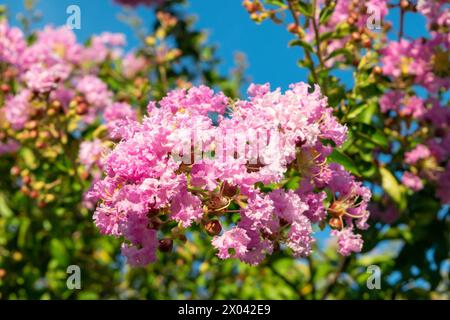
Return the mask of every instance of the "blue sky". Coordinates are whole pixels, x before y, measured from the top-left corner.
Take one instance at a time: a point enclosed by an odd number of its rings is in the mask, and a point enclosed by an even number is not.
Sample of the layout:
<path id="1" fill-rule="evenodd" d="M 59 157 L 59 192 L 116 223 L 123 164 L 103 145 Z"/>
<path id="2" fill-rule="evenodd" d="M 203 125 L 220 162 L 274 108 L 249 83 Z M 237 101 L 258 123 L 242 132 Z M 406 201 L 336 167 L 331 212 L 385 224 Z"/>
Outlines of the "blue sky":
<path id="1" fill-rule="evenodd" d="M 220 69 L 225 74 L 233 65 L 233 54 L 238 51 L 246 53 L 250 64 L 248 73 L 255 82 L 271 82 L 274 87 L 279 86 L 287 87 L 289 83 L 301 81 L 306 79 L 306 71 L 296 67 L 296 63 L 299 57 L 299 49 L 288 49 L 287 44 L 292 38 L 283 27 L 274 26 L 270 21 L 261 25 L 257 25 L 250 19 L 248 14 L 241 4 L 241 0 L 191 0 L 185 11 L 197 17 L 196 29 L 207 29 L 210 43 L 216 44 L 219 48 L 218 54 L 222 61 Z M 48 23 L 56 25 L 63 25 L 67 20 L 66 7 L 72 4 L 80 5 L 81 12 L 81 30 L 75 30 L 79 40 L 86 40 L 91 34 L 105 31 L 122 32 L 127 35 L 128 44 L 130 48 L 137 45 L 137 41 L 129 27 L 118 21 L 117 16 L 121 11 L 121 7 L 117 5 L 111 0 L 40 0 L 37 7 L 43 14 L 42 22 L 38 26 Z M 6 3 L 9 8 L 11 20 L 14 20 L 17 13 L 23 11 L 23 1 L 13 0 L 7 0 Z M 140 6 L 138 12 L 142 18 L 148 17 L 147 21 L 153 20 L 151 10 Z"/>
<path id="2" fill-rule="evenodd" d="M 218 45 L 218 54 L 222 62 L 220 68 L 221 72 L 225 74 L 233 67 L 233 56 L 235 52 L 243 52 L 247 55 L 249 66 L 247 72 L 253 81 L 259 83 L 271 82 L 272 87 L 281 87 L 286 88 L 291 83 L 306 80 L 307 71 L 297 67 L 297 61 L 301 56 L 299 47 L 288 48 L 288 43 L 293 37 L 280 25 L 276 25 L 269 20 L 259 26 L 251 20 L 248 14 L 241 4 L 242 0 L 190 0 L 184 11 L 197 17 L 196 29 L 207 29 L 209 36 L 209 42 Z M 77 4 L 81 9 L 81 30 L 76 30 L 76 34 L 81 41 L 86 40 L 90 35 L 104 31 L 121 32 L 127 34 L 128 48 L 137 47 L 137 41 L 131 29 L 116 18 L 123 8 L 110 0 L 38 0 L 38 9 L 43 13 L 43 18 L 37 27 L 50 23 L 57 26 L 65 23 L 67 18 L 66 9 L 70 4 Z M 405 28 L 406 34 L 414 37 L 426 35 L 424 18 L 410 13 L 406 15 Z M 23 0 L 6 0 L 12 23 L 17 24 L 15 18 L 18 13 L 23 11 Z M 151 10 L 141 6 L 137 12 L 149 25 L 153 19 Z M 389 18 L 397 21 L 398 13 L 394 10 Z M 347 76 L 346 82 L 352 80 Z M 397 24 L 394 22 L 394 31 Z"/>

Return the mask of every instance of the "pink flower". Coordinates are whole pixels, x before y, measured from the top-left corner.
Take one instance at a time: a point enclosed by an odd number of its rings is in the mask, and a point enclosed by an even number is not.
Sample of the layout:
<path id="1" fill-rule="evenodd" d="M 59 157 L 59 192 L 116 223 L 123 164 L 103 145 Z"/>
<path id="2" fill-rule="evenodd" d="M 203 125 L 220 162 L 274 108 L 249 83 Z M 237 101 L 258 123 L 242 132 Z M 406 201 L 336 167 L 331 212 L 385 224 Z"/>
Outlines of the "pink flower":
<path id="1" fill-rule="evenodd" d="M 14 65 L 18 64 L 20 58 L 24 51 L 26 47 L 26 43 L 22 32 L 19 28 L 11 27 L 9 26 L 7 21 L 0 21 L 0 62 L 5 62 Z"/>
<path id="2" fill-rule="evenodd" d="M 414 191 L 420 191 L 422 188 L 423 190 L 423 184 L 420 178 L 412 173 L 409 172 L 409 171 L 405 171 L 402 177 L 402 183 Z"/>
<path id="3" fill-rule="evenodd" d="M 292 223 L 290 230 L 288 234 L 287 246 L 293 250 L 294 256 L 299 257 L 304 257 L 309 256 L 312 250 L 312 243 L 314 242 L 314 238 L 312 236 L 313 231 L 310 220 L 303 216 L 299 216 L 294 223 Z"/>
<path id="4" fill-rule="evenodd" d="M 11 125 L 14 130 L 22 130 L 29 118 L 30 108 L 30 104 L 29 100 L 31 96 L 30 91 L 26 90 L 22 90 L 20 93 L 13 97 L 8 98 L 5 104 L 4 110 L 6 119 Z"/>
<path id="5" fill-rule="evenodd" d="M 172 219 L 178 222 L 185 228 L 189 227 L 192 223 L 200 220 L 203 214 L 202 208 L 202 204 L 199 198 L 184 190 L 176 195 L 173 199 L 171 203 L 171 219 Z"/>
<path id="6" fill-rule="evenodd" d="M 83 94 L 85 96 L 88 103 L 96 107 L 103 108 L 110 104 L 111 104 L 111 100 L 112 94 L 108 89 L 107 85 L 101 80 L 95 76 L 87 75 L 78 80 L 76 86 L 76 90 Z"/>
<path id="7" fill-rule="evenodd" d="M 140 56 L 138 56 L 134 53 L 129 53 L 123 58 L 122 62 L 122 66 L 124 75 L 128 78 L 133 78 L 136 74 L 145 70 L 147 66 L 147 61 L 144 57 Z"/>
<path id="8" fill-rule="evenodd" d="M 35 64 L 24 74 L 24 79 L 27 84 L 28 88 L 34 91 L 42 93 L 48 92 L 53 90 L 57 88 L 59 82 L 62 82 L 67 79 L 70 73 L 71 69 L 68 65 L 56 64 L 50 67 L 46 67 L 40 64 Z"/>
<path id="9" fill-rule="evenodd" d="M 357 253 L 361 251 L 363 246 L 363 241 L 361 235 L 357 234 L 354 234 L 352 228 L 346 228 L 339 231 L 334 229 L 331 233 L 332 235 L 337 237 L 338 251 L 341 255 L 346 256 L 350 255 L 352 252 Z"/>
<path id="10" fill-rule="evenodd" d="M 424 101 L 420 98 L 416 96 L 413 96 L 406 99 L 406 104 L 405 102 L 404 106 L 400 112 L 400 115 L 407 116 L 411 116 L 417 119 L 422 117 L 425 114 L 426 110 L 424 105 Z"/>
<path id="11" fill-rule="evenodd" d="M 5 154 L 12 153 L 16 152 L 20 147 L 20 145 L 17 141 L 10 139 L 9 139 L 5 142 L 0 141 L 0 156 Z"/>
<path id="12" fill-rule="evenodd" d="M 275 214 L 280 218 L 290 223 L 292 223 L 298 220 L 304 220 L 303 213 L 309 209 L 309 206 L 303 202 L 298 195 L 291 190 L 287 192 L 280 189 L 278 190 L 272 191 L 269 195 L 273 202 L 274 210 Z"/>
<path id="13" fill-rule="evenodd" d="M 396 111 L 397 113 L 400 108 L 401 102 L 402 101 L 404 97 L 404 93 L 400 91 L 391 91 L 389 92 L 384 94 L 381 98 L 379 102 L 380 103 L 381 111 L 386 113 L 390 110 Z"/>
<path id="14" fill-rule="evenodd" d="M 420 144 L 418 144 L 414 149 L 410 151 L 405 153 L 405 162 L 408 164 L 413 165 L 417 163 L 420 160 L 427 158 L 431 156 L 431 153 L 428 147 L 424 145 Z"/>
<path id="15" fill-rule="evenodd" d="M 140 122 L 129 120 L 119 123 L 121 140 L 100 164 L 107 177 L 96 182 L 89 196 L 102 201 L 94 213 L 95 222 L 103 233 L 119 236 L 135 244 L 133 228 L 126 227 L 138 223 L 160 230 L 159 217 L 175 221 L 184 229 L 201 220 L 207 221 L 217 215 L 235 214 L 237 219 L 231 229 L 211 241 L 221 259 L 235 258 L 252 265 L 257 264 L 281 245 L 289 247 L 297 258 L 309 255 L 314 241 L 312 225 L 326 218 L 325 200 L 329 191 L 333 192 L 335 200 L 329 210 L 343 211 L 345 228 L 367 229 L 368 210 L 367 204 L 371 196 L 370 191 L 359 182 L 340 165 L 327 163 L 327 157 L 333 150 L 332 146 L 323 144 L 321 140 L 330 139 L 337 145 L 344 143 L 347 128 L 339 124 L 317 86 L 312 91 L 306 83 L 297 83 L 284 92 L 279 89 L 270 92 L 270 85 L 249 87 L 250 100 L 232 102 L 222 93 L 217 93 L 205 86 L 170 91 L 159 103 L 151 102 L 148 106 L 148 115 Z M 298 191 L 279 189 L 264 193 L 261 185 L 283 183 L 288 166 L 296 166 L 302 178 Z M 126 117 L 131 109 L 120 104 L 107 106 L 104 117 L 107 123 Z M 143 261 L 138 248 L 125 246 L 127 254 L 139 263 Z M 230 206 L 241 207 L 231 211 Z"/>
<path id="16" fill-rule="evenodd" d="M 450 163 L 447 163 L 447 165 L 444 173 L 441 174 L 438 181 L 438 187 L 436 195 L 440 199 L 442 204 L 444 205 L 446 204 L 450 204 Z"/>
<path id="17" fill-rule="evenodd" d="M 247 235 L 245 230 L 238 227 L 232 229 L 225 232 L 220 236 L 216 236 L 212 241 L 212 245 L 218 250 L 218 257 L 222 259 L 244 257 L 247 252 L 247 246 L 250 242 L 250 239 Z"/>
<path id="18" fill-rule="evenodd" d="M 105 151 L 105 147 L 102 144 L 101 140 L 97 139 L 91 141 L 85 141 L 81 143 L 79 151 L 79 159 L 81 164 L 85 167 L 86 171 L 90 171 L 92 167 L 97 166 L 101 168 L 101 164 L 100 160 Z"/>
<path id="19" fill-rule="evenodd" d="M 120 131 L 122 126 L 126 126 L 130 120 L 133 121 L 137 120 L 137 115 L 135 110 L 127 103 L 120 102 L 118 103 L 112 103 L 106 107 L 103 115 L 111 138 L 116 139 L 120 139 L 122 135 L 121 135 Z"/>
<path id="20" fill-rule="evenodd" d="M 147 229 L 145 225 L 141 221 L 137 221 L 127 227 L 128 228 L 127 233 L 132 234 L 132 245 L 122 244 L 122 254 L 127 258 L 129 263 L 134 266 L 145 266 L 152 262 L 156 261 L 156 251 L 158 247 L 157 232 L 153 229 Z"/>

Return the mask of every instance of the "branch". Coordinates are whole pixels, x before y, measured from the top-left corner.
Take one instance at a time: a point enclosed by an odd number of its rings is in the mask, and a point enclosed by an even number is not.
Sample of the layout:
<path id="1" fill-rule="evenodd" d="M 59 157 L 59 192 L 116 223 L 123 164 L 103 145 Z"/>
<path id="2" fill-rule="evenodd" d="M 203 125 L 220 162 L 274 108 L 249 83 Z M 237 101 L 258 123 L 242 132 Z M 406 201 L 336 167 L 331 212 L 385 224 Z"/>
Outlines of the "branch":
<path id="1" fill-rule="evenodd" d="M 268 264 L 268 267 L 272 272 L 273 273 L 285 282 L 298 296 L 300 300 L 304 300 L 305 298 L 301 292 L 298 287 L 298 285 L 291 281 L 282 274 L 277 270 L 275 268 L 272 264 Z"/>
<path id="2" fill-rule="evenodd" d="M 334 276 L 325 289 L 325 290 L 321 298 L 321 300 L 325 300 L 331 292 L 337 283 L 337 281 L 341 275 L 348 265 L 350 261 L 347 257 L 342 257 L 339 264 L 338 268 Z"/>
<path id="3" fill-rule="evenodd" d="M 306 58 L 309 62 L 311 66 L 310 68 L 309 68 L 313 77 L 315 83 L 319 83 L 317 74 L 315 69 L 313 60 L 310 54 L 307 50 L 302 50 L 305 52 L 305 56 Z M 289 10 L 293 18 L 296 28 L 302 27 L 300 25 L 300 21 L 294 8 L 292 4 L 292 0 L 288 0 L 288 4 Z M 300 36 L 298 34 L 298 38 L 301 40 Z"/>

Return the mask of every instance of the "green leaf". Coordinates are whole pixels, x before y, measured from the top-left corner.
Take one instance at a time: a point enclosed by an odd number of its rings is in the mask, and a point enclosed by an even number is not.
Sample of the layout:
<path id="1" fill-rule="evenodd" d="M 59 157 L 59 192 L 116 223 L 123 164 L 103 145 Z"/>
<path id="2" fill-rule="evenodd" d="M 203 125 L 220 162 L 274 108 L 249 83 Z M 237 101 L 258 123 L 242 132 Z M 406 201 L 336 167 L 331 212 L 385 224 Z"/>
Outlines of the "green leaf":
<path id="1" fill-rule="evenodd" d="M 327 23 L 332 14 L 334 10 L 334 5 L 333 7 L 329 6 L 321 10 L 319 17 L 319 24 L 323 24 Z"/>
<path id="2" fill-rule="evenodd" d="M 286 6 L 283 0 L 265 0 L 265 3 L 269 5 L 279 6 L 280 7 L 284 7 Z"/>
<path id="3" fill-rule="evenodd" d="M 35 156 L 31 150 L 27 148 L 23 148 L 21 151 L 21 155 L 27 167 L 31 169 L 32 170 L 36 169 L 38 166 L 38 162 Z"/>
<path id="4" fill-rule="evenodd" d="M 286 190 L 287 189 L 291 189 L 294 190 L 298 188 L 299 184 L 300 178 L 299 176 L 295 176 L 290 179 L 289 180 L 285 185 Z"/>
<path id="5" fill-rule="evenodd" d="M 59 266 L 67 266 L 69 262 L 69 257 L 66 249 L 62 241 L 61 241 L 57 239 L 52 239 L 50 243 L 50 251 L 52 256 L 57 262 Z"/>
<path id="6" fill-rule="evenodd" d="M 334 149 L 332 153 L 328 156 L 328 160 L 329 162 L 333 162 L 341 164 L 345 169 L 358 176 L 362 176 L 361 175 L 357 167 L 351 158 L 342 152 L 336 149 Z"/>
<path id="7" fill-rule="evenodd" d="M 298 39 L 297 39 L 289 42 L 289 47 L 296 46 L 300 46 L 306 50 L 311 53 L 314 53 L 313 47 L 308 43 L 302 40 Z"/>
<path id="8" fill-rule="evenodd" d="M 20 249 L 24 248 L 26 244 L 26 240 L 28 232 L 29 227 L 31 223 L 30 219 L 25 217 L 25 218 L 22 219 L 19 229 L 19 231 L 17 240 L 17 244 Z"/>
<path id="9" fill-rule="evenodd" d="M 400 210 L 404 210 L 406 207 L 406 190 L 404 186 L 398 183 L 397 179 L 395 177 L 387 168 L 381 167 L 380 169 L 380 173 L 382 181 L 382 186 L 384 190 L 398 206 Z"/>
<path id="10" fill-rule="evenodd" d="M 387 138 L 383 132 L 379 129 L 367 124 L 363 123 L 357 123 L 357 124 L 353 126 L 352 130 L 354 135 L 368 141 L 373 143 L 385 149 L 388 148 L 389 143 Z"/>
<path id="11" fill-rule="evenodd" d="M 6 217 L 10 217 L 14 214 L 13 213 L 8 204 L 5 195 L 2 193 L 0 193 L 0 216 Z"/>
<path id="12" fill-rule="evenodd" d="M 340 55 L 343 55 L 349 60 L 353 57 L 352 52 L 345 48 L 341 48 L 336 50 L 335 50 L 325 59 L 326 61 L 332 58 L 336 57 Z"/>
<path id="13" fill-rule="evenodd" d="M 303 2 L 304 1 L 298 1 L 297 4 L 297 8 L 300 12 L 301 13 L 307 17 L 312 17 L 312 8 L 311 4 Z"/>

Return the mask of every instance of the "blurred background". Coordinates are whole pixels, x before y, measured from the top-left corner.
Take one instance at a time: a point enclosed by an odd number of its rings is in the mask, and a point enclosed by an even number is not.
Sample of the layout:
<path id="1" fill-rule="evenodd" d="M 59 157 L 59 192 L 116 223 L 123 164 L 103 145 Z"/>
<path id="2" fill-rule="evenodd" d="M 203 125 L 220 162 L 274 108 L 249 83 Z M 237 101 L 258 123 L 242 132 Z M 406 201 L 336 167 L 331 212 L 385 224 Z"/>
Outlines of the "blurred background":
<path id="1" fill-rule="evenodd" d="M 194 230 L 184 246 L 177 246 L 174 254 L 159 257 L 157 262 L 145 268 L 129 268 L 120 254 L 120 242 L 110 237 L 101 236 L 92 221 L 92 211 L 80 207 L 82 191 L 86 186 L 74 180 L 68 181 L 63 194 L 68 195 L 57 205 L 45 208 L 38 207 L 21 195 L 9 174 L 14 159 L 1 159 L 0 204 L 0 298 L 5 299 L 278 299 L 392 299 L 397 298 L 448 299 L 449 272 L 450 266 L 448 255 L 448 230 L 445 224 L 434 221 L 436 209 L 440 210 L 441 220 L 448 215 L 448 207 L 439 208 L 433 203 L 420 203 L 420 219 L 401 220 L 392 226 L 376 220 L 365 235 L 366 243 L 364 252 L 343 261 L 336 253 L 335 244 L 327 240 L 328 228 L 322 231 L 318 230 L 319 240 L 311 257 L 307 259 L 294 259 L 281 253 L 274 255 L 260 266 L 252 267 L 236 261 L 221 261 L 216 257 L 208 236 Z M 248 84 L 270 82 L 273 87 L 287 88 L 290 83 L 307 80 L 306 69 L 296 67 L 301 54 L 297 48 L 288 48 L 287 44 L 293 37 L 283 28 L 270 23 L 258 25 L 250 19 L 240 0 L 191 0 L 170 7 L 182 20 L 189 21 L 190 29 L 200 33 L 205 40 L 202 49 L 208 48 L 215 75 L 208 78 L 209 84 L 230 91 L 235 97 L 244 95 Z M 127 39 L 126 50 L 139 49 L 142 45 L 142 36 L 154 32 L 156 18 L 152 8 L 141 6 L 133 9 L 124 7 L 111 0 L 92 1 L 86 0 L 55 0 L 23 1 L 7 0 L 1 3 L 6 6 L 9 23 L 30 32 L 50 24 L 56 26 L 64 25 L 67 19 L 66 8 L 74 3 L 81 8 L 81 30 L 74 30 L 79 42 L 86 42 L 92 35 L 107 31 L 124 33 Z M 412 37 L 426 36 L 425 22 L 421 16 L 411 14 L 406 17 L 405 28 Z M 82 288 L 78 290 L 67 289 L 67 265 L 78 265 L 81 270 Z M 369 290 L 366 284 L 369 274 L 366 269 L 372 265 L 378 266 L 382 272 L 381 290 Z M 352 71 L 341 70 L 338 74 L 349 88 L 353 83 Z M 36 161 L 30 156 L 28 162 Z"/>

